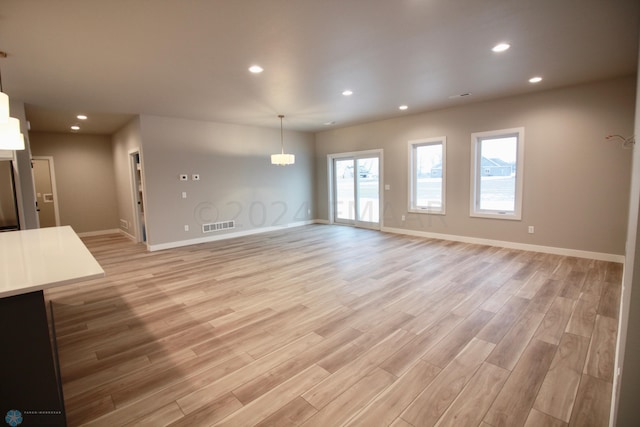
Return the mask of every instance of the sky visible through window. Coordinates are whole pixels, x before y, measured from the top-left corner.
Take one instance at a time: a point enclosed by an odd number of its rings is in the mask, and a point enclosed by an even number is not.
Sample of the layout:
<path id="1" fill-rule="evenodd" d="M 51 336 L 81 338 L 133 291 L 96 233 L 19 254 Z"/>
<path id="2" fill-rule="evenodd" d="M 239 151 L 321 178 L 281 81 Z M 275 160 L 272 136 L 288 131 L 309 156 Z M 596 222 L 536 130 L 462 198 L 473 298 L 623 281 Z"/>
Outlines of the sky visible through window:
<path id="1" fill-rule="evenodd" d="M 487 139 L 482 139 L 482 156 L 489 159 L 497 158 L 509 163 L 515 163 L 517 156 L 517 137 L 505 137 L 507 138 Z"/>

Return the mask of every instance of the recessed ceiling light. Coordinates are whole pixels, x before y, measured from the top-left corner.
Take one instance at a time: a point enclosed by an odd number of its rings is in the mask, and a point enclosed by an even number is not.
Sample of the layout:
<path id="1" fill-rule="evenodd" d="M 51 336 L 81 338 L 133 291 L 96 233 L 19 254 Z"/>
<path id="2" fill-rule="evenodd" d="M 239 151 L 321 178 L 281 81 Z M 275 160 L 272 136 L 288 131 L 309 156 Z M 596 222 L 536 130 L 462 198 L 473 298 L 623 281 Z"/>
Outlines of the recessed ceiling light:
<path id="1" fill-rule="evenodd" d="M 70 130 L 76 131 L 80 130 L 80 127 L 78 125 L 74 125 L 70 127 L 72 129 Z"/>
<path id="2" fill-rule="evenodd" d="M 342 92 L 342 95 L 347 96 L 351 96 L 353 93 L 353 91 L 348 89 Z"/>
<path id="3" fill-rule="evenodd" d="M 86 115 L 80 114 L 76 116 L 79 120 L 86 120 L 88 117 Z"/>
<path id="4" fill-rule="evenodd" d="M 257 65 L 251 65 L 253 66 L 249 67 L 249 70 L 251 73 L 258 74 L 264 71 L 264 70 L 261 66 Z"/>
<path id="5" fill-rule="evenodd" d="M 529 82 L 532 83 L 537 83 L 542 81 L 543 80 L 542 77 L 536 76 L 537 77 L 533 77 L 529 79 Z"/>
<path id="6" fill-rule="evenodd" d="M 398 108 L 401 110 L 407 110 L 408 108 L 408 106 L 406 105 L 400 105 Z"/>
<path id="7" fill-rule="evenodd" d="M 510 44 L 506 43 L 499 43 L 492 48 L 492 51 L 497 53 L 506 51 L 507 50 L 511 47 Z"/>

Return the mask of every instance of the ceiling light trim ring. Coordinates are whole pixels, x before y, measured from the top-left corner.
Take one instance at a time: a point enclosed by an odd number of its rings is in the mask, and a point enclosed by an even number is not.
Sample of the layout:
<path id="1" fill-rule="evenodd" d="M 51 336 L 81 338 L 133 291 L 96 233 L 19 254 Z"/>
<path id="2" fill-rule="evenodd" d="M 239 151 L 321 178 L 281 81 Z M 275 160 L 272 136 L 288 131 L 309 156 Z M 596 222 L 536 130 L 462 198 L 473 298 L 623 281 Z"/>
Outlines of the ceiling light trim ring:
<path id="1" fill-rule="evenodd" d="M 501 42 L 497 44 L 491 49 L 491 50 L 496 53 L 501 53 L 506 51 L 510 49 L 511 47 L 511 45 L 509 43 L 505 42 Z"/>

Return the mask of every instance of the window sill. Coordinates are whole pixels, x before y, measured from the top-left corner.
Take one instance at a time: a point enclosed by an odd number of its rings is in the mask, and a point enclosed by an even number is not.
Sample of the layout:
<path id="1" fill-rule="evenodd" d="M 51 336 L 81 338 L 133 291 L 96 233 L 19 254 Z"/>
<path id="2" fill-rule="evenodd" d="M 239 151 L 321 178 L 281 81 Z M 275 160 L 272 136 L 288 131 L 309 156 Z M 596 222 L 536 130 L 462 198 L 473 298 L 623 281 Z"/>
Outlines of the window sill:
<path id="1" fill-rule="evenodd" d="M 520 214 L 511 214 L 507 213 L 503 214 L 495 212 L 471 212 L 470 217 L 484 218 L 495 219 L 507 220 L 520 221 L 522 219 Z"/>
<path id="2" fill-rule="evenodd" d="M 444 209 L 442 210 L 435 210 L 427 208 L 411 208 L 407 210 L 410 213 L 426 214 L 437 215 L 445 215 L 446 211 Z"/>

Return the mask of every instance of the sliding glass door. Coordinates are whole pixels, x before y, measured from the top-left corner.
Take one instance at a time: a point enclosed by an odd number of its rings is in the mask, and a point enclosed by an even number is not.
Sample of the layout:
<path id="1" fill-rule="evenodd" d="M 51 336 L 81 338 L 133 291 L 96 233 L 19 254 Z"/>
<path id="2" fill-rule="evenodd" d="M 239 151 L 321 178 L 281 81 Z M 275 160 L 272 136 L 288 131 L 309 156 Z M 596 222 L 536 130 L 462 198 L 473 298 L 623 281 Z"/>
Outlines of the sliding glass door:
<path id="1" fill-rule="evenodd" d="M 362 154 L 364 155 L 334 156 L 332 168 L 333 192 L 333 222 L 369 228 L 380 229 L 380 154 Z"/>

